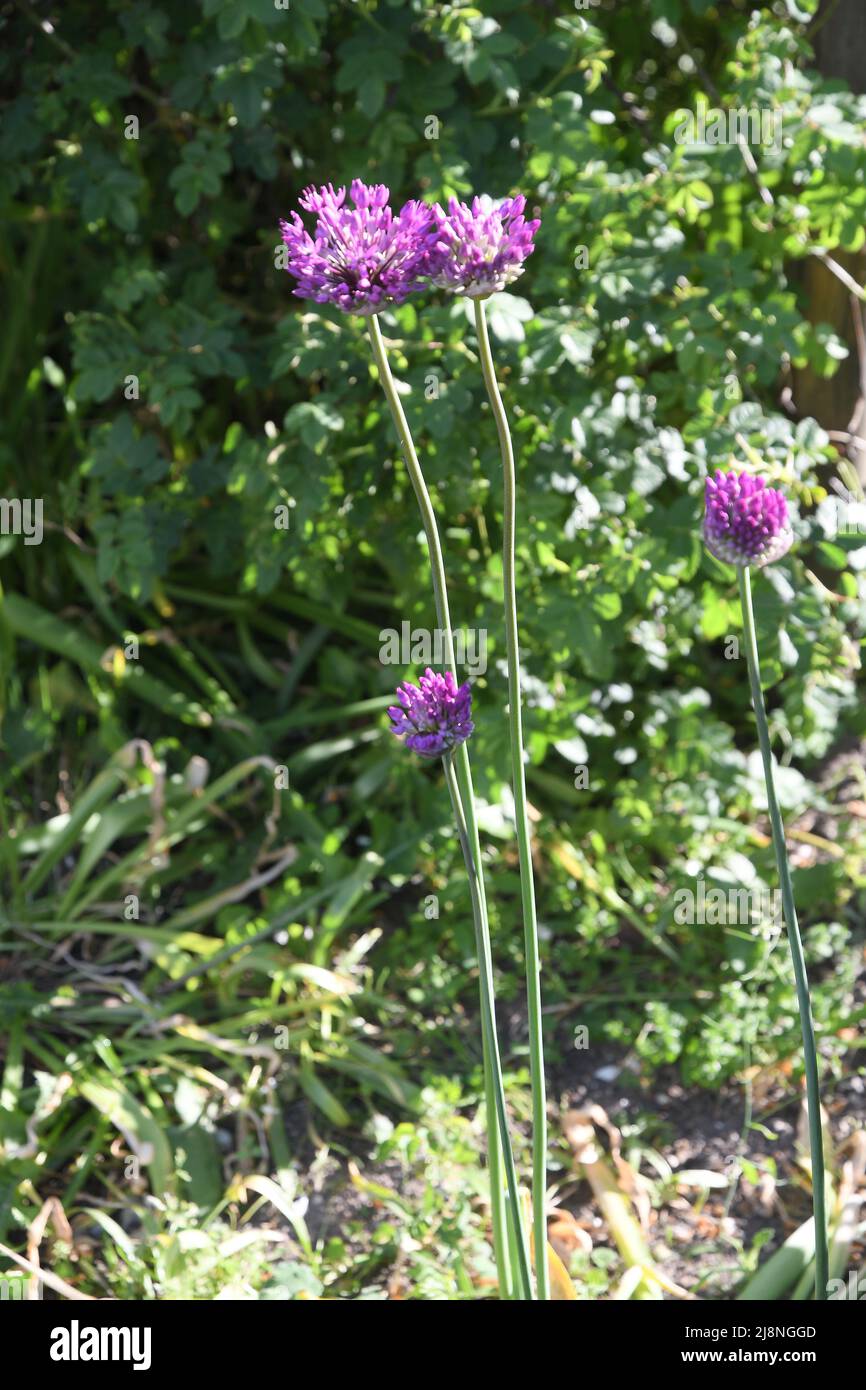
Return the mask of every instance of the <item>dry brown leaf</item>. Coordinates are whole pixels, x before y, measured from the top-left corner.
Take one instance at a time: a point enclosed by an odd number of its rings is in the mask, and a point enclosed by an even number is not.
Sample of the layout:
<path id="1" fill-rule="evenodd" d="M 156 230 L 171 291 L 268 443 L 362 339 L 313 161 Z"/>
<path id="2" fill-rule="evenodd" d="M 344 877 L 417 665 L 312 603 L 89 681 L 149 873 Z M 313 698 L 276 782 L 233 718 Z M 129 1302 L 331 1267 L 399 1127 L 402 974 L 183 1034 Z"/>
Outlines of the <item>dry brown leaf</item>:
<path id="1" fill-rule="evenodd" d="M 548 1224 L 548 1237 L 550 1244 L 567 1268 L 575 1252 L 590 1254 L 593 1247 L 592 1239 L 589 1233 L 579 1224 L 571 1213 L 564 1211 L 558 1211 Z"/>

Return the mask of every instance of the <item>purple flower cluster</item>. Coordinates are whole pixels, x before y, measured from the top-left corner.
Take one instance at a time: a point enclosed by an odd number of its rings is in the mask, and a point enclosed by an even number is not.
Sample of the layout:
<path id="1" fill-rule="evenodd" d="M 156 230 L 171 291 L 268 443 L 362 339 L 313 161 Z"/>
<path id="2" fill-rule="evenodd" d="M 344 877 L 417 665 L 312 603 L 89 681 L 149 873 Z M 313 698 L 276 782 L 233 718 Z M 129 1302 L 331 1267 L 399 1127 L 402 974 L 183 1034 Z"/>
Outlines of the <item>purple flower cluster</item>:
<path id="1" fill-rule="evenodd" d="M 297 279 L 296 296 L 334 305 L 343 311 L 371 316 L 388 304 L 397 304 L 431 284 L 480 298 L 502 289 L 522 273 L 524 259 L 533 251 L 533 237 L 540 223 L 524 219 L 525 197 L 497 200 L 474 198 L 471 207 L 451 198 L 448 213 L 415 200 L 406 203 L 396 216 L 389 205 L 389 190 L 383 185 L 367 185 L 357 178 L 351 183 L 350 198 L 355 207 L 346 206 L 346 188 L 329 185 L 304 189 L 299 205 L 317 218 L 312 236 L 296 211 L 279 225 L 288 253 L 287 271 Z"/>
<path id="2" fill-rule="evenodd" d="M 793 537 L 786 499 L 781 491 L 767 487 L 764 480 L 746 474 L 717 472 L 714 477 L 707 477 L 705 494 L 706 508 L 704 527 L 704 539 L 709 550 L 720 559 L 738 566 L 760 568 L 782 557 L 792 545 Z"/>
<path id="3" fill-rule="evenodd" d="M 317 216 L 313 237 L 307 231 L 298 213 L 291 213 L 292 221 L 280 221 L 282 238 L 289 252 L 288 270 L 298 281 L 294 294 L 321 303 L 332 303 L 345 312 L 371 315 L 387 304 L 399 304 L 424 285 L 423 277 L 438 256 L 439 227 L 432 208 L 418 201 L 408 201 L 395 217 L 389 205 L 389 191 L 385 185 L 366 185 L 358 178 L 351 183 L 350 196 L 355 208 L 346 206 L 346 190 L 328 185 L 318 189 L 309 186 L 300 198 L 301 208 Z"/>
<path id="4" fill-rule="evenodd" d="M 528 221 L 523 216 L 526 200 L 521 196 L 492 201 L 489 197 L 474 198 L 470 206 L 451 197 L 447 216 L 437 203 L 435 211 L 438 223 L 440 261 L 433 276 L 435 285 L 474 297 L 485 297 L 502 290 L 523 273 L 523 262 L 534 249 L 534 236 L 540 225 L 539 219 Z"/>
<path id="5" fill-rule="evenodd" d="M 388 713 L 392 721 L 392 731 L 396 736 L 405 738 L 405 745 L 425 758 L 445 755 L 466 740 L 475 729 L 471 719 L 471 690 L 468 682 L 457 688 L 453 673 L 438 674 L 428 668 L 420 678 L 418 686 L 405 682 L 397 688 L 397 696 L 403 706 L 389 706 Z"/>

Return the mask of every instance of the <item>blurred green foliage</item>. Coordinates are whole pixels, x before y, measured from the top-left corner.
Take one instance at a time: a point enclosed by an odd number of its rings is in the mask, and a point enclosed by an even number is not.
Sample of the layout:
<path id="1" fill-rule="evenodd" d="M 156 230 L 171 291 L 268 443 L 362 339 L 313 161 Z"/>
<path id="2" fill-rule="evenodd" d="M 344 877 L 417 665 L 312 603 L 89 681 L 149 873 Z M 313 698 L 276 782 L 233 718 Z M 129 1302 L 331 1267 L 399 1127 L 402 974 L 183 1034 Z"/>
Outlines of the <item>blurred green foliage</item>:
<path id="1" fill-rule="evenodd" d="M 795 503 L 798 546 L 756 585 L 762 656 L 788 819 L 831 807 L 822 760 L 866 728 L 856 686 L 866 610 L 866 549 L 860 536 L 831 536 L 816 516 L 837 456 L 826 432 L 785 405 L 794 367 L 831 374 L 847 349 L 805 304 L 799 273 L 806 258 L 863 246 L 866 187 L 865 102 L 810 70 L 811 0 L 765 5 L 687 0 L 592 5 L 356 0 L 184 0 L 165 6 L 111 0 L 100 10 L 23 3 L 4 12 L 3 82 L 14 90 L 0 129 L 2 295 L 0 466 L 3 495 L 44 498 L 46 537 L 38 548 L 1 536 L 0 674 L 3 914 L 13 967 L 0 987 L 0 1012 L 22 1024 L 39 1007 L 44 1074 L 72 1065 L 71 1133 L 47 1160 L 58 1171 L 105 1132 L 93 1076 L 118 1070 L 90 1037 L 91 977 L 70 984 L 65 1018 L 44 1008 L 57 986 L 49 950 L 68 919 L 100 967 L 126 967 L 148 1000 L 151 1046 L 179 1007 L 229 1043 L 213 1067 L 232 1066 L 229 1019 L 287 1006 L 292 1046 L 278 1085 L 339 1125 L 363 1108 L 412 1102 L 408 1080 L 474 1066 L 470 910 L 442 785 L 387 736 L 381 711 L 403 671 L 379 663 L 380 630 L 434 623 L 419 522 L 372 371 L 362 324 L 291 296 L 292 281 L 274 265 L 279 223 L 308 183 L 387 182 L 396 199 L 523 191 L 543 223 L 523 280 L 490 303 L 491 331 L 515 431 L 520 481 L 519 584 L 547 1002 L 573 1005 L 592 1036 L 633 1046 L 645 1067 L 678 1062 L 688 1082 L 716 1086 L 752 1056 L 768 1063 L 797 1049 L 796 1001 L 786 955 L 748 930 L 675 923 L 671 895 L 701 872 L 718 884 L 774 885 L 771 846 L 753 825 L 760 784 L 744 667 L 725 653 L 740 624 L 732 573 L 703 552 L 699 532 L 706 470 L 759 459 Z M 496 913 L 495 938 L 505 1008 L 519 997 L 519 891 L 508 819 L 498 457 L 465 305 L 433 294 L 383 318 L 445 536 L 455 622 L 488 632 L 489 668 L 477 683 L 474 752 Z M 836 844 L 797 871 L 826 1059 L 841 1057 L 855 968 L 852 928 L 863 905 L 863 830 L 842 810 Z M 782 139 L 756 151 L 757 179 L 735 146 L 678 145 L 676 125 L 700 101 L 781 113 Z M 74 806 L 132 739 L 144 740 L 169 780 L 161 793 L 152 760 L 131 760 L 93 823 Z M 177 1070 L 156 1060 L 135 1103 L 178 1120 Z M 122 922 L 125 893 L 139 894 L 142 921 L 168 943 L 141 956 L 132 932 L 98 935 L 92 923 Z M 121 1011 L 92 1017 L 142 1067 L 137 1004 L 124 994 Z M 44 1098 L 26 1073 L 7 1117 L 17 1142 Z M 207 761 L 221 814 L 196 808 L 194 769 Z M 288 767 L 292 790 L 272 809 L 272 775 L 254 756 Z M 344 1010 L 336 983 L 297 968 L 343 971 L 357 995 Z M 174 981 L 228 943 L 236 953 L 177 987 Z M 248 886 L 288 843 L 292 868 Z M 78 1011 L 75 1064 L 61 1060 Z M 285 934 L 240 950 L 278 920 Z M 274 527 L 276 507 L 290 508 L 289 531 Z"/>

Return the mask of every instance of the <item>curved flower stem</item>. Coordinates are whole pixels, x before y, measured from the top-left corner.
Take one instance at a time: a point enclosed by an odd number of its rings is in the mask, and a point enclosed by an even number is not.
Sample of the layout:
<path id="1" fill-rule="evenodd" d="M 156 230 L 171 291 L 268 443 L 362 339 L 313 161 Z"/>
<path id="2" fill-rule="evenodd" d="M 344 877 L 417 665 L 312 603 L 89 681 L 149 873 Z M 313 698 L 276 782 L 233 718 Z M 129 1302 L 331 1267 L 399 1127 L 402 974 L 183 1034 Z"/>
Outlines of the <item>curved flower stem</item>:
<path id="1" fill-rule="evenodd" d="M 503 577 L 509 701 L 509 718 L 515 823 L 518 846 L 525 948 L 533 1123 L 533 1222 L 538 1300 L 549 1299 L 549 1282 L 547 1265 L 546 1186 L 547 1129 L 540 977 L 540 957 L 525 779 L 519 660 L 519 639 L 515 572 L 516 524 L 516 479 L 513 449 L 506 415 L 497 383 L 487 328 L 484 300 L 477 298 L 473 301 L 484 383 L 496 424 L 502 458 L 504 485 L 503 530 Z"/>
<path id="2" fill-rule="evenodd" d="M 795 978 L 803 1041 L 815 1227 L 815 1296 L 819 1301 L 827 1298 L 828 1260 L 825 1174 L 817 1055 L 808 981 L 787 855 L 784 826 L 775 789 L 770 738 L 762 690 L 749 567 L 738 567 L 739 591 L 744 623 L 744 632 L 750 684 L 765 778 L 773 841 Z"/>
<path id="3" fill-rule="evenodd" d="M 510 1296 L 512 1284 L 504 1208 L 502 1164 L 504 1156 L 508 1186 L 508 1198 L 520 1237 L 520 1287 L 523 1298 L 532 1298 L 528 1253 L 523 1229 L 507 1118 L 495 1018 L 492 954 L 469 754 L 464 742 L 456 751 L 454 760 L 460 813 L 454 808 L 462 843 L 465 834 L 473 869 L 469 872 L 478 959 L 482 1018 L 482 1044 L 486 1110 L 488 1118 L 488 1160 L 490 1172 L 492 1218 L 498 1278 L 502 1295 Z M 369 318 L 369 334 L 374 357 L 418 505 L 428 546 L 437 622 L 443 638 L 446 662 L 456 679 L 456 666 L 443 556 L 436 518 L 407 422 L 390 369 L 377 315 Z"/>

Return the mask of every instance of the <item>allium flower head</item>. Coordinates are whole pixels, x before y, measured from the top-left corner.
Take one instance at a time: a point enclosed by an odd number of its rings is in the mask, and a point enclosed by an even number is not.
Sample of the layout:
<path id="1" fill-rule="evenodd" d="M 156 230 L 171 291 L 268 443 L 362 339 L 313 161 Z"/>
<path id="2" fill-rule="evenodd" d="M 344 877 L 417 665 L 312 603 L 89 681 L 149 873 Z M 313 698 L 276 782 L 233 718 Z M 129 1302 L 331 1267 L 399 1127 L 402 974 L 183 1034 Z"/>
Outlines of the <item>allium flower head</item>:
<path id="1" fill-rule="evenodd" d="M 355 208 L 346 206 L 346 188 L 307 187 L 298 201 L 304 210 L 317 216 L 313 235 L 309 234 L 298 212 L 291 213 L 291 221 L 280 221 L 282 238 L 289 252 L 288 270 L 298 281 L 294 294 L 321 303 L 332 303 L 345 312 L 371 315 L 389 303 L 398 304 L 424 286 L 422 276 L 438 257 L 438 226 L 431 206 L 411 200 L 395 215 L 389 205 L 389 190 L 383 185 L 366 185 L 358 178 L 351 183 L 350 196 Z"/>
<path id="2" fill-rule="evenodd" d="M 534 235 L 540 225 L 540 220 L 527 221 L 523 215 L 526 200 L 522 195 L 512 199 L 494 200 L 488 197 L 474 198 L 470 206 L 452 197 L 449 201 L 447 215 L 437 203 L 435 210 L 439 231 L 440 264 L 431 266 L 434 284 L 474 297 L 486 297 L 503 289 L 523 272 L 523 262 L 534 249 Z"/>
<path id="3" fill-rule="evenodd" d="M 717 471 L 714 477 L 707 477 L 705 493 L 706 509 L 704 527 L 704 539 L 709 550 L 720 559 L 738 566 L 760 568 L 782 557 L 792 544 L 793 536 L 786 499 L 781 491 L 767 487 L 763 479 L 744 474 Z"/>
<path id="4" fill-rule="evenodd" d="M 468 682 L 457 688 L 453 673 L 438 674 L 428 668 L 420 678 L 418 686 L 406 682 L 397 688 L 397 696 L 403 706 L 390 706 L 388 713 L 392 721 L 392 732 L 399 737 L 405 737 L 405 745 L 422 756 L 437 757 L 447 753 L 465 741 L 474 731 L 471 715 L 471 690 Z"/>

